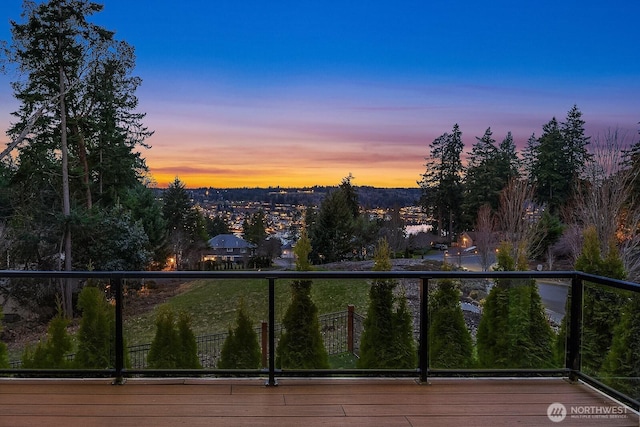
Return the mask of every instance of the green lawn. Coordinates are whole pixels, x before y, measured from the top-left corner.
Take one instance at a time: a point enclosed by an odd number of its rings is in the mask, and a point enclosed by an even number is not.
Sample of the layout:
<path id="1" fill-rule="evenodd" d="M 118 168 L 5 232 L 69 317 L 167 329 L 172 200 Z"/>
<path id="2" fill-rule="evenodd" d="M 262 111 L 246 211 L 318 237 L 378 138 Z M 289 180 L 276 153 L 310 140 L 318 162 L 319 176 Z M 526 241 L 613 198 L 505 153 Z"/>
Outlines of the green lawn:
<path id="1" fill-rule="evenodd" d="M 248 313 L 256 324 L 263 320 L 268 320 L 268 281 L 259 279 L 235 280 L 212 279 L 192 282 L 188 290 L 172 298 L 168 302 L 176 311 L 185 310 L 192 316 L 192 327 L 196 336 L 224 332 L 235 326 L 236 312 L 239 302 L 243 300 Z M 367 310 L 369 285 L 366 280 L 340 280 L 314 280 L 312 290 L 312 296 L 320 314 L 342 311 L 346 310 L 348 304 L 354 304 L 356 312 L 364 314 Z M 152 311 L 126 319 L 124 326 L 125 337 L 129 345 L 150 343 L 155 333 L 154 312 Z M 280 322 L 288 306 L 290 299 L 290 288 L 289 281 L 276 281 L 276 322 Z"/>

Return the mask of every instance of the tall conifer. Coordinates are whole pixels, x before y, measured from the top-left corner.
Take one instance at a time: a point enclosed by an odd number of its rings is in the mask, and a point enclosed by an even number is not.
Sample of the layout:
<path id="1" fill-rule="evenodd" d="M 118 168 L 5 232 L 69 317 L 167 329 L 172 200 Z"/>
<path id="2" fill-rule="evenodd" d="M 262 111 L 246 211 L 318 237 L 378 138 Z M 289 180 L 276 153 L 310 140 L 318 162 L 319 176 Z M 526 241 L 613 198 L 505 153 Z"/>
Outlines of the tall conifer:
<path id="1" fill-rule="evenodd" d="M 283 368 L 296 369 L 329 369 L 328 355 L 320 329 L 317 307 L 311 298 L 311 292 L 312 280 L 301 279 L 291 282 L 291 302 L 284 316 L 283 323 L 285 330 L 278 344 L 276 356 L 276 365 Z M 296 271 L 310 271 L 311 267 L 308 257 L 311 252 L 311 244 L 304 229 L 294 249 L 296 257 Z"/>
<path id="2" fill-rule="evenodd" d="M 413 334 L 412 319 L 408 313 L 405 296 L 401 295 L 395 298 L 393 292 L 397 282 L 390 279 L 375 279 L 370 288 L 370 304 L 364 324 L 364 331 L 361 339 L 360 356 L 357 367 L 372 369 L 411 369 L 416 367 L 417 354 Z M 390 250 L 387 240 L 381 239 L 376 248 L 373 271 L 391 271 Z"/>

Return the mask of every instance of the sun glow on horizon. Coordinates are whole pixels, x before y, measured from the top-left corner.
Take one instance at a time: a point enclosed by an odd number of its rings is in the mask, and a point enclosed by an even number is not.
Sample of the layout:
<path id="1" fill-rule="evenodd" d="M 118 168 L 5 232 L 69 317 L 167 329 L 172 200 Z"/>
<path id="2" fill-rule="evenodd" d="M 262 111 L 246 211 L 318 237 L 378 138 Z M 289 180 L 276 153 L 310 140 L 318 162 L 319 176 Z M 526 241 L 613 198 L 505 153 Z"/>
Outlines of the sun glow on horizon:
<path id="1" fill-rule="evenodd" d="M 177 178 L 188 188 L 202 188 L 206 187 L 225 188 L 267 188 L 271 187 L 292 188 L 297 188 L 319 186 L 334 186 L 339 185 L 341 181 L 351 173 L 353 177 L 353 184 L 357 186 L 369 186 L 381 188 L 410 188 L 417 187 L 420 176 L 418 172 L 409 171 L 401 174 L 397 169 L 373 170 L 335 170 L 321 171 L 317 170 L 308 174 L 271 174 L 267 172 L 258 175 L 246 176 L 239 174 L 221 174 L 196 172 L 188 169 L 164 167 L 157 171 L 150 167 L 150 173 L 156 186 L 160 188 L 166 188 Z"/>

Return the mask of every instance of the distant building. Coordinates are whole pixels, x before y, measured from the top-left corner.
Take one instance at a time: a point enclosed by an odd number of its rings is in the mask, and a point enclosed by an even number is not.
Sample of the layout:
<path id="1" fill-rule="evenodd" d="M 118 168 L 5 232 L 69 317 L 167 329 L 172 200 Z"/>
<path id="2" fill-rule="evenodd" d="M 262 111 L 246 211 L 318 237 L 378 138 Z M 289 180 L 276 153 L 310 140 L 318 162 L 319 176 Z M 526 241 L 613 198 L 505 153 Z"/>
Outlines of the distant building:
<path id="1" fill-rule="evenodd" d="M 219 261 L 235 263 L 244 263 L 252 256 L 255 249 L 255 245 L 246 241 L 243 239 L 232 234 L 221 234 L 214 237 L 208 241 L 209 248 L 204 251 L 202 259 L 204 261 Z"/>
<path id="2" fill-rule="evenodd" d="M 474 241 L 476 237 L 474 232 L 462 232 L 459 237 L 458 243 L 459 245 L 462 249 L 466 249 L 474 246 L 475 245 Z"/>

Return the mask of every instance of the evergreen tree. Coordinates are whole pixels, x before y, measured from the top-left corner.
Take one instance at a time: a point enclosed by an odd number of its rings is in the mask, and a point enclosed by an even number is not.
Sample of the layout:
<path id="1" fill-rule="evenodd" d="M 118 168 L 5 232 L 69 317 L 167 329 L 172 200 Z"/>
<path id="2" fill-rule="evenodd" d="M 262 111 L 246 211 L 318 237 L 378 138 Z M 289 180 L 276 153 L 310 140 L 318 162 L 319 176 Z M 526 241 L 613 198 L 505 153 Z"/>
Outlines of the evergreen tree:
<path id="1" fill-rule="evenodd" d="M 130 212 L 120 205 L 111 208 L 95 209 L 87 212 L 80 210 L 83 214 L 82 223 L 71 228 L 78 246 L 84 248 L 83 252 L 78 252 L 73 263 L 81 268 L 102 271 L 135 271 L 144 270 L 150 262 L 152 254 L 149 250 L 150 246 L 148 236 L 140 222 L 133 219 Z"/>
<path id="2" fill-rule="evenodd" d="M 243 234 L 244 240 L 254 244 L 254 245 L 258 245 L 262 242 L 267 238 L 266 225 L 266 218 L 263 210 L 260 209 L 256 212 L 249 218 L 245 218 L 243 225 Z"/>
<path id="3" fill-rule="evenodd" d="M 546 318 L 535 280 L 498 279 L 486 299 L 477 335 L 478 362 L 481 368 L 548 368 L 553 366 L 553 353 L 552 349 L 553 333 Z M 512 251 L 508 243 L 502 242 L 498 252 L 498 265 L 500 270 L 506 271 L 523 270 L 527 268 L 526 259 L 522 257 L 516 261 L 511 255 Z"/>
<path id="4" fill-rule="evenodd" d="M 506 136 L 500 144 L 499 143 L 497 154 L 497 165 L 496 169 L 501 189 L 505 187 L 510 180 L 520 178 L 520 168 L 522 163 L 518 156 L 516 147 L 511 132 L 508 132 Z"/>
<path id="5" fill-rule="evenodd" d="M 539 258 L 548 254 L 548 252 L 555 243 L 559 240 L 562 235 L 564 230 L 564 226 L 561 222 L 558 216 L 550 214 L 548 211 L 544 211 L 540 219 L 536 225 L 536 232 L 533 234 L 529 249 L 529 254 L 534 258 Z"/>
<path id="6" fill-rule="evenodd" d="M 132 220 L 138 223 L 143 227 L 148 239 L 148 245 L 145 251 L 151 254 L 151 261 L 150 268 L 154 270 L 161 270 L 165 265 L 169 254 L 169 250 L 167 242 L 167 228 L 165 220 L 162 213 L 162 205 L 155 197 L 152 191 L 141 183 L 134 186 L 123 199 L 122 203 L 125 208 L 130 211 Z"/>
<path id="7" fill-rule="evenodd" d="M 197 354 L 197 344 L 193 333 L 190 327 L 190 319 L 187 313 L 180 313 L 177 322 L 174 312 L 170 306 L 165 304 L 159 307 L 156 314 L 156 333 L 151 345 L 147 358 L 148 368 L 157 369 L 197 369 L 201 367 Z"/>
<path id="8" fill-rule="evenodd" d="M 186 311 L 180 311 L 178 315 L 177 326 L 179 348 L 178 346 L 178 356 L 177 367 L 185 369 L 198 369 L 202 368 L 198 355 L 197 341 L 194 333 L 191 327 L 191 317 Z"/>
<path id="9" fill-rule="evenodd" d="M 26 369 L 67 369 L 71 367 L 71 363 L 67 357 L 72 348 L 72 341 L 70 336 L 67 332 L 67 328 L 69 324 L 69 320 L 63 315 L 61 306 L 59 305 L 58 310 L 58 314 L 50 321 L 47 332 L 47 338 L 43 341 L 39 342 L 34 349 L 27 347 L 22 356 L 22 367 Z"/>
<path id="10" fill-rule="evenodd" d="M 229 225 L 223 217 L 219 216 L 212 217 L 205 217 L 206 227 L 207 233 L 209 237 L 214 237 L 221 234 L 230 234 L 231 230 Z"/>
<path id="11" fill-rule="evenodd" d="M 229 329 L 229 333 L 223 345 L 218 366 L 219 369 L 255 369 L 259 368 L 261 361 L 261 352 L 260 345 L 258 341 L 258 335 L 254 329 L 252 322 L 247 313 L 244 304 L 241 302 L 237 312 L 236 326 L 235 330 Z"/>
<path id="12" fill-rule="evenodd" d="M 566 160 L 562 154 L 564 151 L 564 142 L 559 125 L 555 117 L 543 126 L 543 133 L 539 139 L 534 153 L 535 157 L 532 166 L 531 175 L 532 181 L 535 185 L 537 201 L 541 204 L 546 204 L 551 213 L 556 214 L 569 197 L 571 190 L 571 176 L 568 176 Z"/>
<path id="13" fill-rule="evenodd" d="M 354 214 L 358 205 L 355 190 L 351 185 L 349 179 L 345 179 L 340 187 L 326 195 L 317 214 L 310 214 L 306 217 L 312 249 L 310 256 L 315 263 L 326 263 L 340 261 L 355 253 L 354 243 L 357 218 Z"/>
<path id="14" fill-rule="evenodd" d="M 7 369 L 9 368 L 9 364 L 7 348 L 6 344 L 4 342 L 0 341 L 0 369 Z M 1 307 L 0 308 L 0 336 L 2 335 L 3 327 L 2 321 L 4 316 L 4 314 Z"/>
<path id="15" fill-rule="evenodd" d="M 7 132 L 14 141 L 2 156 L 15 149 L 16 168 L 11 180 L 12 199 L 23 230 L 30 230 L 31 245 L 41 246 L 40 269 L 52 269 L 45 264 L 58 254 L 64 253 L 55 268 L 73 269 L 71 227 L 80 215 L 74 209 L 81 206 L 90 211 L 96 198 L 102 207 L 115 205 L 118 196 L 142 177 L 146 167 L 137 150 L 144 145 L 144 139 L 151 135 L 140 123 L 144 115 L 135 113 L 137 102 L 134 93 L 141 81 L 129 75 L 135 63 L 132 47 L 114 39 L 114 33 L 90 22 L 89 18 L 102 10 L 102 5 L 86 0 L 50 0 L 46 2 L 24 2 L 24 22 L 11 21 L 12 41 L 6 52 L 10 64 L 16 64 L 24 78 L 13 83 L 15 96 L 21 105 L 14 114 L 17 120 Z M 62 307 L 68 318 L 72 315 L 72 283 L 67 279 L 63 284 Z M 52 215 L 55 209 L 63 215 Z"/>
<path id="16" fill-rule="evenodd" d="M 640 339 L 640 315 L 640 294 L 634 293 L 623 308 L 620 323 L 615 327 L 611 347 L 602 365 L 601 374 L 611 386 L 637 400 L 640 400 Z"/>
<path id="17" fill-rule="evenodd" d="M 567 171 L 567 175 L 574 184 L 581 176 L 587 163 L 594 157 L 588 152 L 587 147 L 590 142 L 590 137 L 585 136 L 585 130 L 584 128 L 585 122 L 582 118 L 582 113 L 575 104 L 568 112 L 565 120 L 560 126 L 560 130 L 564 144 L 562 153 L 565 160 Z"/>
<path id="18" fill-rule="evenodd" d="M 463 170 L 461 155 L 463 147 L 459 126 L 455 124 L 451 134 L 445 133 L 436 139 L 429 145 L 430 155 L 427 159 L 426 170 L 422 179 L 419 183 L 422 189 L 421 203 L 426 212 L 432 215 L 435 221 L 433 229 L 442 236 L 448 236 L 451 240 L 455 232 L 459 231 L 461 224 L 460 217 L 462 210 L 463 195 L 461 177 Z"/>
<path id="19" fill-rule="evenodd" d="M 413 332 L 411 317 L 407 309 L 405 296 L 403 295 L 396 299 L 393 293 L 396 284 L 394 280 L 386 279 L 375 279 L 370 288 L 370 303 L 364 325 L 364 331 L 361 338 L 360 357 L 357 363 L 359 368 L 374 369 L 412 369 L 416 367 L 417 356 Z M 373 271 L 391 271 L 390 251 L 386 240 L 381 239 L 377 247 L 374 260 Z M 395 302 L 398 308 L 394 309 Z"/>
<path id="20" fill-rule="evenodd" d="M 461 369 L 473 367 L 473 344 L 471 335 L 466 326 L 460 302 L 460 291 L 452 279 L 443 279 L 438 282 L 438 288 L 429 299 L 430 320 L 428 332 L 430 367 L 435 368 L 444 368 Z M 445 265 L 442 270 L 447 270 L 451 268 Z"/>
<path id="21" fill-rule="evenodd" d="M 614 328 L 620 323 L 621 309 L 625 301 L 619 292 L 603 288 L 602 286 L 586 282 L 584 290 L 582 350 L 582 371 L 591 374 L 595 374 L 599 371 L 612 343 Z M 575 269 L 587 273 L 618 279 L 623 279 L 625 274 L 623 265 L 614 242 L 609 245 L 609 251 L 603 259 L 595 226 L 591 226 L 584 230 L 584 241 L 582 251 L 575 263 Z M 561 333 L 559 340 L 563 338 Z M 563 346 L 564 342 L 557 346 Z"/>
<path id="22" fill-rule="evenodd" d="M 536 168 L 536 163 L 537 153 L 539 146 L 539 141 L 534 132 L 529 138 L 525 147 L 522 152 L 522 170 L 523 174 L 526 178 L 530 184 L 534 184 L 536 178 L 535 177 L 534 169 Z"/>
<path id="23" fill-rule="evenodd" d="M 115 314 L 114 307 L 109 304 L 101 290 L 93 286 L 85 286 L 78 296 L 78 308 L 83 311 L 77 336 L 78 348 L 74 362 L 79 369 L 105 369 L 114 366 L 115 360 L 115 337 Z"/>
<path id="24" fill-rule="evenodd" d="M 283 368 L 296 369 L 329 369 L 328 354 L 325 348 L 318 319 L 318 310 L 311 298 L 311 292 L 312 280 L 293 280 L 291 287 L 291 302 L 285 314 L 283 321 L 284 331 L 278 344 L 276 355 L 276 365 Z M 304 229 L 294 249 L 296 257 L 296 271 L 310 271 L 311 267 L 308 257 L 313 249 Z"/>
<path id="25" fill-rule="evenodd" d="M 205 248 L 208 238 L 205 227 L 205 221 L 203 215 L 192 204 L 184 184 L 176 177 L 163 194 L 163 215 L 166 222 L 169 243 L 176 260 L 177 269 L 189 268 L 197 263 L 199 250 Z"/>
<path id="26" fill-rule="evenodd" d="M 476 137 L 477 142 L 473 146 L 468 158 L 469 162 L 467 167 L 464 185 L 464 199 L 463 208 L 465 212 L 465 223 L 469 224 L 477 215 L 479 208 L 483 205 L 488 204 L 493 210 L 497 209 L 499 201 L 499 193 L 502 189 L 502 184 L 499 178 L 497 169 L 498 151 L 495 145 L 495 140 L 493 139 L 491 129 L 487 128 L 482 138 Z"/>
<path id="27" fill-rule="evenodd" d="M 568 113 L 565 122 L 559 124 L 555 117 L 543 126 L 543 133 L 536 143 L 529 143 L 525 156 L 530 168 L 529 178 L 531 182 L 535 184 L 537 201 L 542 204 L 547 204 L 549 212 L 556 215 L 562 206 L 566 204 L 575 188 L 588 160 L 592 157 L 587 150 L 590 137 L 584 136 L 584 122 L 578 107 L 574 105 Z"/>

